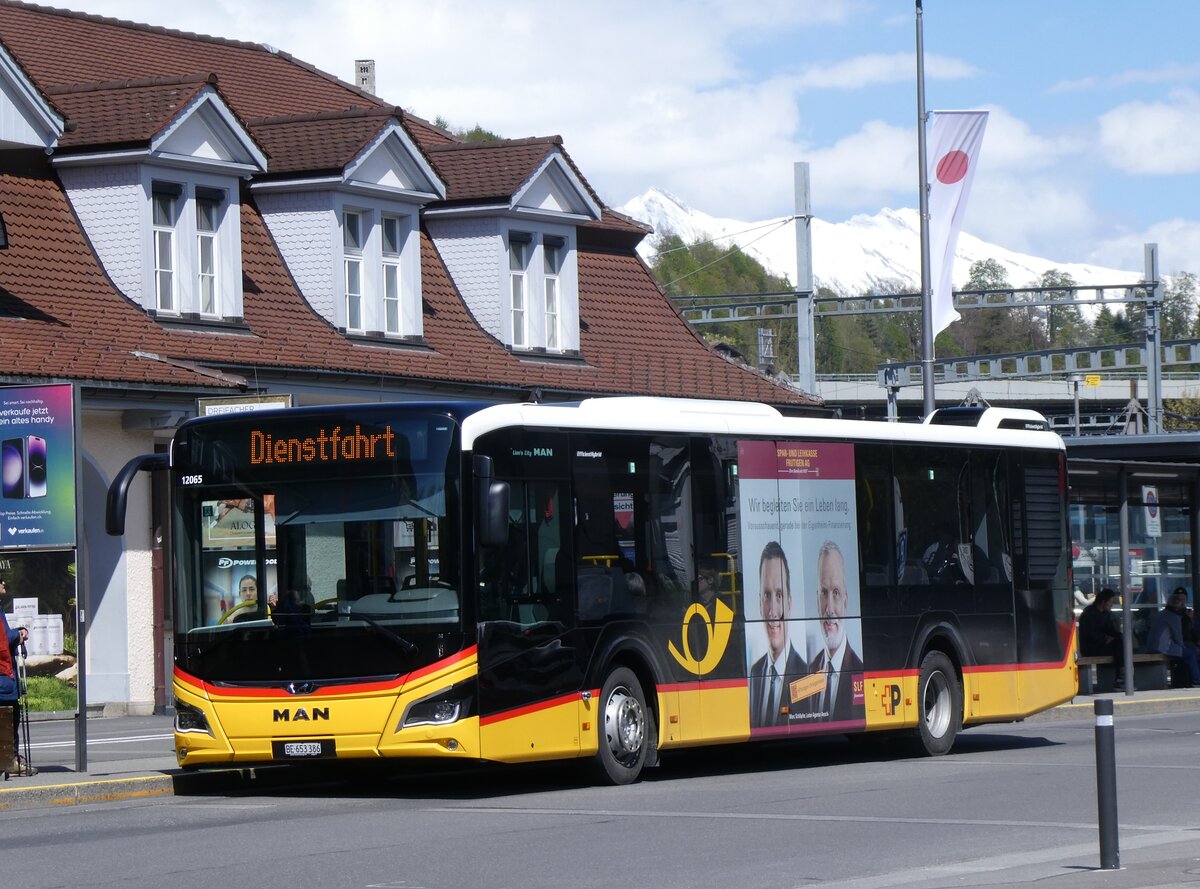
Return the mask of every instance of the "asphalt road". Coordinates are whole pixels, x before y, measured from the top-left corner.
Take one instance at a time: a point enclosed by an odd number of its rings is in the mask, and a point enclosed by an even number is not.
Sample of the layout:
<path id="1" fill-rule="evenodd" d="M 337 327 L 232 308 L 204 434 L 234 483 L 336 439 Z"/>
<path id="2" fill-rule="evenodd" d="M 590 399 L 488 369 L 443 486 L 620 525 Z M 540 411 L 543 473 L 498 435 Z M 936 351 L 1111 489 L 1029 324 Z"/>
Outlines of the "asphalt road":
<path id="1" fill-rule="evenodd" d="M 638 785 L 621 788 L 592 787 L 575 768 L 559 766 L 492 768 L 433 774 L 395 767 L 315 773 L 305 782 L 232 795 L 227 792 L 0 814 L 7 880 L 19 887 L 194 887 L 204 889 L 329 886 L 398 889 L 684 887 L 689 889 L 830 886 L 842 888 L 1008 885 L 1136 887 L 1200 883 L 1200 711 L 1124 717 L 1116 725 L 1122 870 L 1099 872 L 1092 720 L 1038 722 L 965 732 L 953 755 L 937 759 L 909 758 L 904 751 L 836 740 L 676 753 Z"/>

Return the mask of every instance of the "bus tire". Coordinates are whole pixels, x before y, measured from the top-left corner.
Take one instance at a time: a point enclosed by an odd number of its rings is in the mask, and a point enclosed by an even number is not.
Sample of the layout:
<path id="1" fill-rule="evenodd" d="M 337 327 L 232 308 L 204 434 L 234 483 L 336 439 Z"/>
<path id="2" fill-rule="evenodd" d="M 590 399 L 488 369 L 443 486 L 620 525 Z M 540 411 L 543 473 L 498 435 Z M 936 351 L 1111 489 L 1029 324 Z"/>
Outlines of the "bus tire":
<path id="1" fill-rule="evenodd" d="M 603 685 L 599 699 L 598 716 L 600 737 L 596 761 L 596 772 L 599 779 L 605 783 L 623 785 L 636 781 L 648 759 L 651 747 L 656 741 L 653 714 L 647 705 L 641 685 L 635 674 L 626 667 L 618 667 L 609 673 Z"/>
<path id="2" fill-rule="evenodd" d="M 962 724 L 963 694 L 956 670 L 948 657 L 940 651 L 931 651 L 926 654 L 921 663 L 918 688 L 918 717 L 916 736 L 920 751 L 929 756 L 939 756 L 948 753 L 952 747 Z"/>

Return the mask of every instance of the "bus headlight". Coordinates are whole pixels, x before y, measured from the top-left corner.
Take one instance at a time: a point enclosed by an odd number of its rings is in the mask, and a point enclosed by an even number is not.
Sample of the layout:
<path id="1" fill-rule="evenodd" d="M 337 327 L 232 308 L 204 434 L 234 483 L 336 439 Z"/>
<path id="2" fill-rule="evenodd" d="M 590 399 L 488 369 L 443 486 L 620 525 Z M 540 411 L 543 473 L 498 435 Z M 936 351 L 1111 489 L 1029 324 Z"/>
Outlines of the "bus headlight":
<path id="1" fill-rule="evenodd" d="M 400 728 L 405 728 L 423 725 L 445 725 L 455 722 L 459 717 L 462 707 L 462 700 L 443 697 L 435 697 L 414 703 L 409 707 L 402 720 Z"/>
<path id="2" fill-rule="evenodd" d="M 176 733 L 204 733 L 211 736 L 212 732 L 204 712 L 198 708 L 177 700 L 174 705 L 176 711 L 174 724 Z"/>

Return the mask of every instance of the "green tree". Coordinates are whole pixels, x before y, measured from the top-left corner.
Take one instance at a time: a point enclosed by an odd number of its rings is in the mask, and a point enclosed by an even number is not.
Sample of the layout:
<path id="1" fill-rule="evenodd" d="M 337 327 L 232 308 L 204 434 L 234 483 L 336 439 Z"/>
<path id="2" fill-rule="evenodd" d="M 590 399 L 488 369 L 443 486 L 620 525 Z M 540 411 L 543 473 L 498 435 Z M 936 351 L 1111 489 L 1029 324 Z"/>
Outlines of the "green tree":
<path id="1" fill-rule="evenodd" d="M 478 122 L 472 128 L 454 128 L 445 117 L 439 115 L 433 121 L 434 125 L 449 132 L 459 140 L 465 142 L 480 142 L 497 141 L 503 138 L 497 134 L 484 128 Z"/>
<path id="2" fill-rule="evenodd" d="M 1170 286 L 1165 289 L 1160 318 L 1162 340 L 1173 340 L 1193 337 L 1197 328 L 1197 280 L 1195 275 L 1185 271 L 1175 275 Z"/>
<path id="3" fill-rule="evenodd" d="M 653 243 L 655 253 L 651 267 L 657 281 L 666 294 L 672 297 L 689 296 L 713 296 L 787 292 L 793 289 L 787 278 L 770 274 L 759 262 L 736 247 L 722 247 L 705 237 L 688 245 L 674 232 L 663 232 Z M 795 319 L 754 319 L 706 326 L 702 333 L 709 342 L 723 342 L 741 352 L 751 364 L 758 359 L 758 329 L 764 327 L 773 330 L 775 355 L 772 370 L 794 372 L 798 365 Z"/>
<path id="4" fill-rule="evenodd" d="M 1032 347 L 1036 348 L 1045 344 L 1045 333 L 1033 308 L 991 307 L 963 311 L 961 320 L 949 328 L 964 355 L 981 355 L 1025 351 Z M 969 290 L 1000 291 L 1012 289 L 1003 266 L 995 259 L 977 260 L 970 268 L 968 279 L 962 289 Z M 981 304 L 985 306 L 999 299 L 985 297 Z"/>
<path id="5" fill-rule="evenodd" d="M 1078 305 L 1074 303 L 1073 293 L 1069 288 L 1075 287 L 1077 282 L 1070 274 L 1056 269 L 1051 269 L 1042 274 L 1039 284 L 1048 299 L 1060 300 L 1065 304 L 1046 307 L 1045 312 L 1048 344 L 1052 348 L 1071 348 L 1087 346 L 1091 343 L 1093 334 L 1092 327 Z"/>

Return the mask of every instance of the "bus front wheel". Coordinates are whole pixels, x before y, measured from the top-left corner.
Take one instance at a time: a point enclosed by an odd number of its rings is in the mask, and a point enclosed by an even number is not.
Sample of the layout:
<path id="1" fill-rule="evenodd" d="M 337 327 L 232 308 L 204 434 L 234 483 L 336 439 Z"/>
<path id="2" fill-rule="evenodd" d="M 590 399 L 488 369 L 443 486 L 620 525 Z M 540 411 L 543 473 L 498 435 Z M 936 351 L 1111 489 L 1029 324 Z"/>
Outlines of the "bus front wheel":
<path id="1" fill-rule="evenodd" d="M 949 752 L 961 727 L 963 705 L 962 691 L 955 668 L 947 656 L 939 651 L 931 651 L 923 658 L 920 669 L 918 693 L 919 709 L 916 737 L 922 751 L 929 756 L 943 755 Z"/>
<path id="2" fill-rule="evenodd" d="M 656 742 L 653 716 L 648 706 L 640 683 L 632 671 L 623 666 L 610 672 L 603 685 L 599 700 L 600 739 L 596 762 L 598 777 L 607 783 L 622 785 L 636 781 L 647 761 L 651 746 Z"/>

